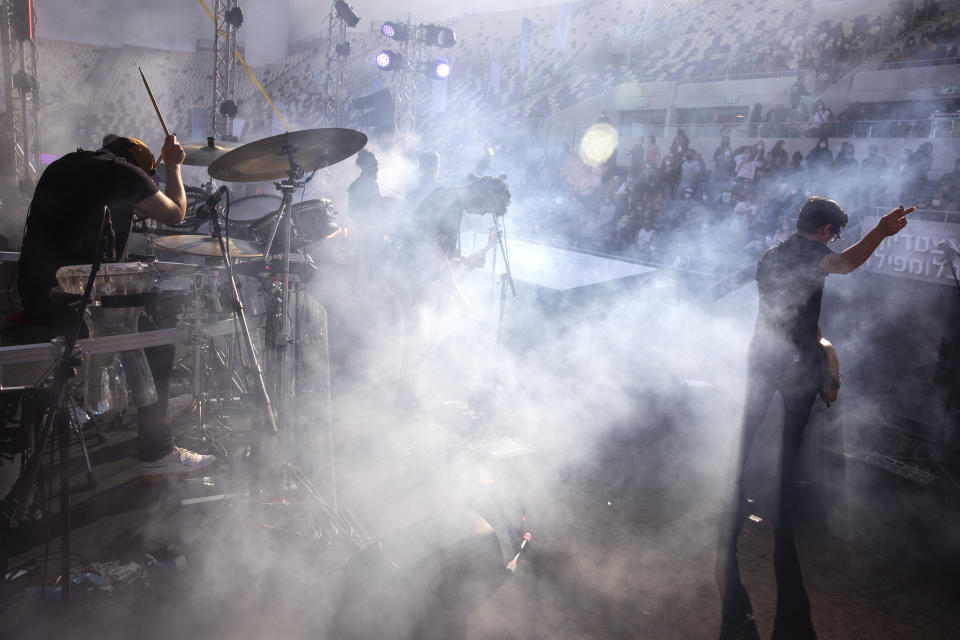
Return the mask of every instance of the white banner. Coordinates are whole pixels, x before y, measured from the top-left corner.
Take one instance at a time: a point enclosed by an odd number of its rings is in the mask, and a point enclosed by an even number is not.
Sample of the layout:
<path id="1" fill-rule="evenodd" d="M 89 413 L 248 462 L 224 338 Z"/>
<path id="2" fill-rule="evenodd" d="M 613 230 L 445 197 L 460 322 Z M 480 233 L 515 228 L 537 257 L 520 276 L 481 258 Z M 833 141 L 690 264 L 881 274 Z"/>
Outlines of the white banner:
<path id="1" fill-rule="evenodd" d="M 884 240 L 862 268 L 872 272 L 953 286 L 954 282 L 948 261 L 944 260 L 946 252 L 936 247 L 940 242 L 956 251 L 960 251 L 960 224 L 914 220 L 909 220 L 908 226 L 901 232 Z M 865 217 L 861 226 L 863 232 L 872 228 L 879 218 L 873 217 Z"/>

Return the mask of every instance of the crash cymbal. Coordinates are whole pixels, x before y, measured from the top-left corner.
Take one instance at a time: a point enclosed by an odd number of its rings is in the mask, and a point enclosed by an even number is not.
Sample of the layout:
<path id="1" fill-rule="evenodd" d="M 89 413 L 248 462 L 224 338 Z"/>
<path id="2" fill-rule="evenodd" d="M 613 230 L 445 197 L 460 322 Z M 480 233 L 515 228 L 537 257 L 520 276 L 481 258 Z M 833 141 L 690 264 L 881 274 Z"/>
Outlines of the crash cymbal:
<path id="1" fill-rule="evenodd" d="M 205 142 L 188 142 L 181 145 L 186 153 L 186 158 L 182 164 L 192 166 L 208 166 L 215 160 L 229 152 L 239 147 L 239 143 L 222 141 L 215 142 L 214 138 L 208 137 Z"/>
<path id="2" fill-rule="evenodd" d="M 290 158 L 307 173 L 339 162 L 353 155 L 367 143 L 366 134 L 351 129 L 339 128 L 325 128 L 289 132 L 266 138 L 246 144 L 222 156 L 209 165 L 208 172 L 211 177 L 226 182 L 255 182 L 281 179 L 287 176 L 290 169 Z"/>
<path id="3" fill-rule="evenodd" d="M 216 238 L 203 235 L 173 235 L 157 237 L 153 240 L 154 247 L 164 250 L 194 255 L 209 256 L 221 256 L 219 244 Z M 249 258 L 262 256 L 262 251 L 253 243 L 241 240 L 235 240 L 231 239 L 229 243 L 229 250 L 231 257 Z"/>

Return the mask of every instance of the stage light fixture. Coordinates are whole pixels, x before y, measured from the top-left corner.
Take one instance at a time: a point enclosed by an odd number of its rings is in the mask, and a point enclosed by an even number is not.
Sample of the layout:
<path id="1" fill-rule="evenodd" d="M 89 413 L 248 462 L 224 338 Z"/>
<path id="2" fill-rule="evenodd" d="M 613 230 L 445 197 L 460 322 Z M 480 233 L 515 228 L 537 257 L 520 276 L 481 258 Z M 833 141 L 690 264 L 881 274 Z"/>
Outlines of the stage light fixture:
<path id="1" fill-rule="evenodd" d="M 399 41 L 405 41 L 409 39 L 410 35 L 410 30 L 408 25 L 398 22 L 388 21 L 383 23 L 381 30 L 381 34 L 386 37 Z"/>
<path id="2" fill-rule="evenodd" d="M 443 48 L 453 47 L 456 43 L 456 37 L 455 33 L 452 29 L 435 25 L 423 25 L 423 40 L 426 44 Z"/>
<path id="3" fill-rule="evenodd" d="M 235 118 L 238 113 L 238 107 L 236 103 L 232 100 L 227 100 L 222 102 L 219 108 L 220 113 L 224 116 L 230 118 Z"/>
<path id="4" fill-rule="evenodd" d="M 337 44 L 335 47 L 335 51 L 338 56 L 345 58 L 349 56 L 351 52 L 351 47 L 349 41 L 345 41 L 345 42 Z"/>
<path id="5" fill-rule="evenodd" d="M 345 22 L 347 26 L 353 28 L 359 23 L 360 18 L 349 4 L 343 0 L 336 0 L 334 6 L 339 18 Z"/>
<path id="6" fill-rule="evenodd" d="M 235 29 L 238 29 L 242 26 L 244 19 L 243 13 L 240 7 L 235 7 L 224 13 L 224 18 L 227 23 Z"/>
<path id="7" fill-rule="evenodd" d="M 376 55 L 375 61 L 378 68 L 385 71 L 394 70 L 400 67 L 402 63 L 402 56 L 397 52 L 390 50 L 383 50 Z"/>
<path id="8" fill-rule="evenodd" d="M 451 66 L 449 62 L 441 59 L 436 59 L 427 63 L 426 68 L 426 73 L 429 75 L 438 79 L 446 79 L 450 74 L 451 70 Z"/>

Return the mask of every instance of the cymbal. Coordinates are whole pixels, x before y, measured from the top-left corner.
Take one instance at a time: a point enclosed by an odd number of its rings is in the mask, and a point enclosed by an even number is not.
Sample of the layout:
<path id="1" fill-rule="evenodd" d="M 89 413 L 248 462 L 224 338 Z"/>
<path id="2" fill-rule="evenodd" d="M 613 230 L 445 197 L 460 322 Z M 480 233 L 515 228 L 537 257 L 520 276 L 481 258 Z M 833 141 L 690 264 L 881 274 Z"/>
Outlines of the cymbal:
<path id="1" fill-rule="evenodd" d="M 186 158 L 182 164 L 192 166 L 208 166 L 215 160 L 236 148 L 240 147 L 239 143 L 222 141 L 215 142 L 213 137 L 209 137 L 205 142 L 188 142 L 181 145 L 186 153 Z"/>
<path id="2" fill-rule="evenodd" d="M 210 256 L 221 256 L 219 244 L 216 238 L 203 235 L 172 235 L 158 237 L 153 240 L 154 246 L 160 249 L 193 255 Z M 262 251 L 253 243 L 241 240 L 230 239 L 229 252 L 231 257 L 250 258 L 263 256 Z"/>
<path id="3" fill-rule="evenodd" d="M 364 147 L 367 141 L 366 135 L 355 130 L 342 128 L 325 128 L 288 132 L 248 143 L 223 155 L 209 165 L 208 174 L 215 179 L 227 182 L 255 182 L 281 179 L 287 176 L 290 169 L 290 158 L 307 173 L 339 162 L 351 156 Z"/>

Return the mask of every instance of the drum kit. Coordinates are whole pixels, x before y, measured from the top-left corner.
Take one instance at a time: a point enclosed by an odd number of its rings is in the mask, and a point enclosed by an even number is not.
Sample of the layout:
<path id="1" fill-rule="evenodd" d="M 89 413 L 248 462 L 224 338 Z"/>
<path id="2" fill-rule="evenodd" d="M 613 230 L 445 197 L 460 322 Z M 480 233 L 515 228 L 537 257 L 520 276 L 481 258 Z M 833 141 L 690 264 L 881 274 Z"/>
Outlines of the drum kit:
<path id="1" fill-rule="evenodd" d="M 206 167 L 211 180 L 201 188 L 188 187 L 188 206 L 196 213 L 179 225 L 164 226 L 147 219 L 135 220 L 133 231 L 142 234 L 148 249 L 139 261 L 103 265 L 97 275 L 85 319 L 91 340 L 126 340 L 126 344 L 137 345 L 137 322 L 143 311 L 161 305 L 177 309 L 178 320 L 187 330 L 188 355 L 182 367 L 191 377 L 188 394 L 197 436 L 222 454 L 215 426 L 207 425 L 210 400 L 247 396 L 259 401 L 268 433 L 285 433 L 292 426 L 291 401 L 301 390 L 316 383 L 318 369 L 326 370 L 326 392 L 329 405 L 329 363 L 300 362 L 316 355 L 309 342 L 325 341 L 325 311 L 305 294 L 306 285 L 318 269 L 306 249 L 339 233 L 331 200 L 317 199 L 293 203 L 295 193 L 302 190 L 318 170 L 349 158 L 366 144 L 366 135 L 350 129 L 314 129 L 284 133 L 243 145 L 223 142 L 187 143 L 185 164 Z M 126 407 L 142 407 L 157 400 L 157 393 L 141 347 L 88 355 L 83 373 L 83 409 L 92 416 L 110 420 Z M 212 180 L 227 182 L 273 182 L 278 194 L 258 194 L 231 201 L 225 186 L 215 191 Z M 81 294 L 91 265 L 77 265 L 60 269 L 57 280 L 66 293 Z M 212 322 L 232 321 L 241 339 L 230 346 L 216 342 L 207 330 Z M 226 191 L 227 198 L 221 207 L 216 200 Z"/>

